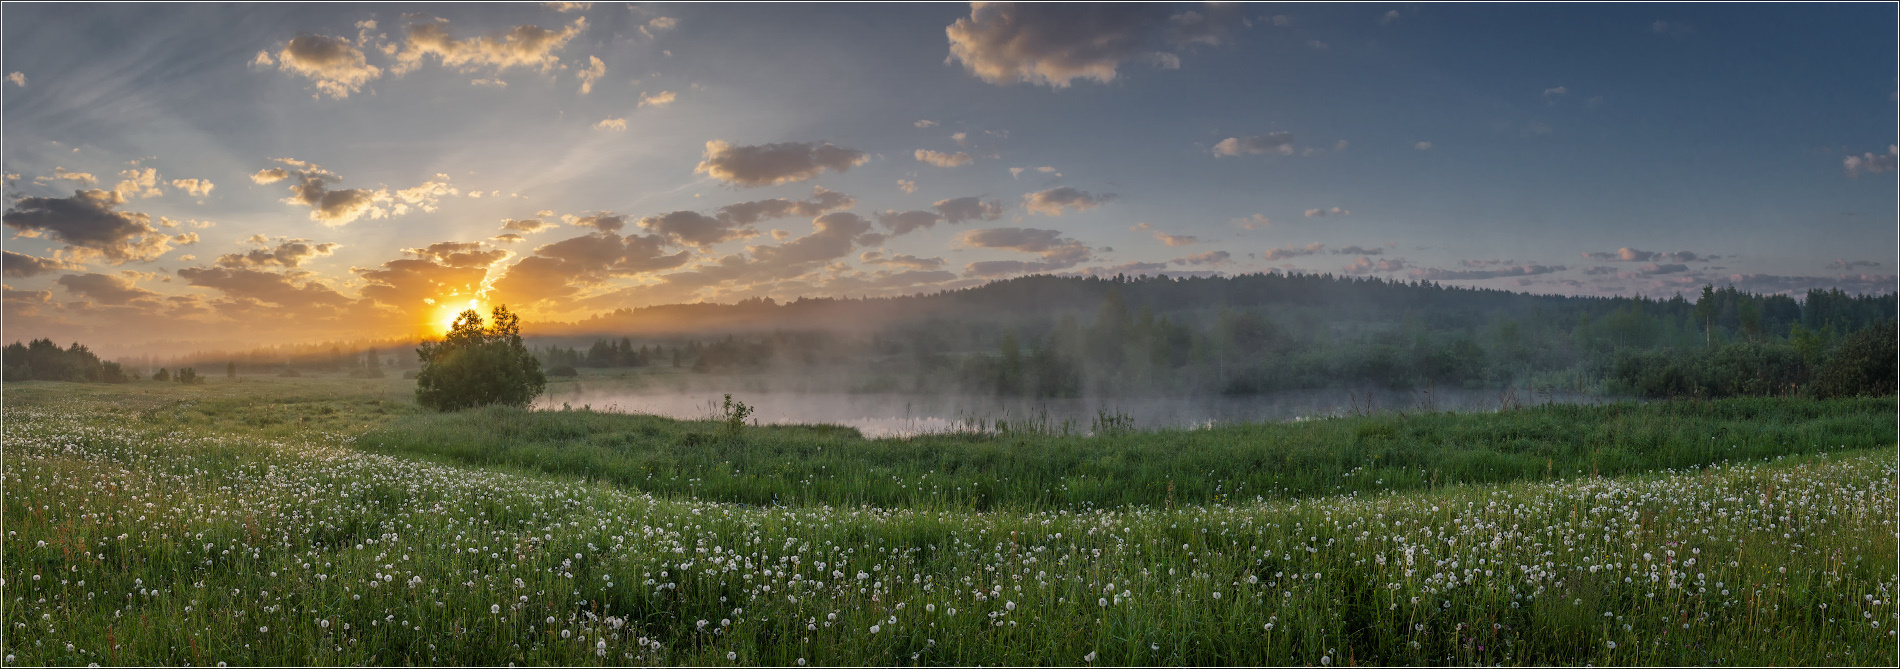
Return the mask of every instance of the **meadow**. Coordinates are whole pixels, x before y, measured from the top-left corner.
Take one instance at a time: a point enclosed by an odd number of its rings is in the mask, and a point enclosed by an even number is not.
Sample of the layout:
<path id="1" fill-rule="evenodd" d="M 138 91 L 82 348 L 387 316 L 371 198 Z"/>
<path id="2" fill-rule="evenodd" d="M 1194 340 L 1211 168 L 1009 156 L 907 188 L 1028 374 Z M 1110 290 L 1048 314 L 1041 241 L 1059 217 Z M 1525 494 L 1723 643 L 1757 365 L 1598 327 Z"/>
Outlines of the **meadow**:
<path id="1" fill-rule="evenodd" d="M 1740 400 L 1522 409 L 1491 414 L 1386 414 L 1201 430 L 1072 435 L 1040 428 L 874 441 L 824 426 L 753 427 L 574 411 L 419 413 L 400 380 L 250 379 L 201 385 L 6 384 L 2 619 L 5 664 L 787 664 L 1565 664 L 1896 664 L 1896 456 L 1893 400 Z"/>

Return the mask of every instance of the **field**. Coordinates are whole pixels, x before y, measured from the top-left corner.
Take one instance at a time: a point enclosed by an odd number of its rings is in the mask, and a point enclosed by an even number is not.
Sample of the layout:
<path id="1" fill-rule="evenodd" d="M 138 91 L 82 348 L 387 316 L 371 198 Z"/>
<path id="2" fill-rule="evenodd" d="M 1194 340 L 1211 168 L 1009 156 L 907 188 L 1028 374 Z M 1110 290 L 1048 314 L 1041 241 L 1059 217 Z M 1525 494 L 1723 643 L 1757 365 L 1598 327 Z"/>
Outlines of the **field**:
<path id="1" fill-rule="evenodd" d="M 1381 415 L 1189 431 L 1064 435 L 1035 430 L 870 441 L 837 427 L 744 427 L 592 413 L 483 410 L 445 416 L 417 412 L 401 380 L 251 379 L 202 385 L 21 383 L 4 387 L 4 651 L 7 665 L 214 664 L 1560 664 L 1896 664 L 1896 437 L 1894 400 L 1752 400 L 1528 409 L 1483 415 Z"/>

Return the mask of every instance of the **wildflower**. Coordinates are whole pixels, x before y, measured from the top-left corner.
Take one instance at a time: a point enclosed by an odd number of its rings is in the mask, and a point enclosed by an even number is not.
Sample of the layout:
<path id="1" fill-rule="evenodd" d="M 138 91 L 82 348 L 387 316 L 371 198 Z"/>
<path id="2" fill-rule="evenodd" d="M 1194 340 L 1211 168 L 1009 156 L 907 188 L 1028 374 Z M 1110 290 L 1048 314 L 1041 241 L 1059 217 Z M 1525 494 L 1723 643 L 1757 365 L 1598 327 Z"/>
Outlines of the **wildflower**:
<path id="1" fill-rule="evenodd" d="M 880 632 L 880 626 L 873 624 L 869 629 L 870 634 L 876 634 Z"/>
<path id="2" fill-rule="evenodd" d="M 1093 663 L 1096 659 L 1097 655 L 1097 651 L 1092 651 L 1083 657 L 1084 663 Z"/>

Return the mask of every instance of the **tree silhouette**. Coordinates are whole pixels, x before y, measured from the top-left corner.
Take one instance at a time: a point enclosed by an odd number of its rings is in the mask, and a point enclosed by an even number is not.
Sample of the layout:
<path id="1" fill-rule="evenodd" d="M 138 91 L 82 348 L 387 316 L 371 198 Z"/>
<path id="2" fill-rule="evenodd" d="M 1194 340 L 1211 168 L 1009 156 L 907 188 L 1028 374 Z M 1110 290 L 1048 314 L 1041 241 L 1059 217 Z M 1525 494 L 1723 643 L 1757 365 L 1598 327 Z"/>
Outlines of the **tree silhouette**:
<path id="1" fill-rule="evenodd" d="M 496 306 L 492 312 L 493 324 L 485 328 L 481 316 L 473 309 L 462 312 L 455 320 L 449 333 L 440 341 L 424 342 L 417 351 L 421 368 L 417 374 L 417 400 L 419 405 L 442 411 L 450 411 L 485 405 L 525 406 L 546 387 L 546 379 L 539 362 L 523 344 L 519 332 L 518 317 L 503 306 Z"/>

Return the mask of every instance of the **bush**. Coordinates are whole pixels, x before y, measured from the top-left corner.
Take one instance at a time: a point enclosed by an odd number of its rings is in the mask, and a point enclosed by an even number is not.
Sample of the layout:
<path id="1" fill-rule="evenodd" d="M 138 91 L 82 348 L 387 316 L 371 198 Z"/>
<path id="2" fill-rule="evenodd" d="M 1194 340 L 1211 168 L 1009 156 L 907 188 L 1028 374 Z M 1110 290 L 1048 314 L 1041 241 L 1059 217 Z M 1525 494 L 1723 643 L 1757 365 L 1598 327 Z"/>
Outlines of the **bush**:
<path id="1" fill-rule="evenodd" d="M 440 342 L 425 342 L 417 351 L 421 364 L 417 374 L 417 403 L 442 412 L 487 405 L 525 406 L 546 387 L 546 379 L 539 362 L 524 346 L 519 335 L 518 318 L 502 305 L 492 311 L 493 325 L 484 329 L 480 314 L 471 309 L 458 316 L 446 337 Z"/>
<path id="2" fill-rule="evenodd" d="M 1900 332 L 1892 321 L 1859 331 L 1843 340 L 1832 356 L 1826 361 L 1817 375 L 1813 388 L 1816 395 L 1823 398 L 1855 395 L 1884 396 L 1895 394 L 1897 381 L 1896 337 Z"/>
<path id="3" fill-rule="evenodd" d="M 552 377 L 574 377 L 579 376 L 576 368 L 571 365 L 561 365 L 552 368 L 546 371 L 546 375 Z"/>

